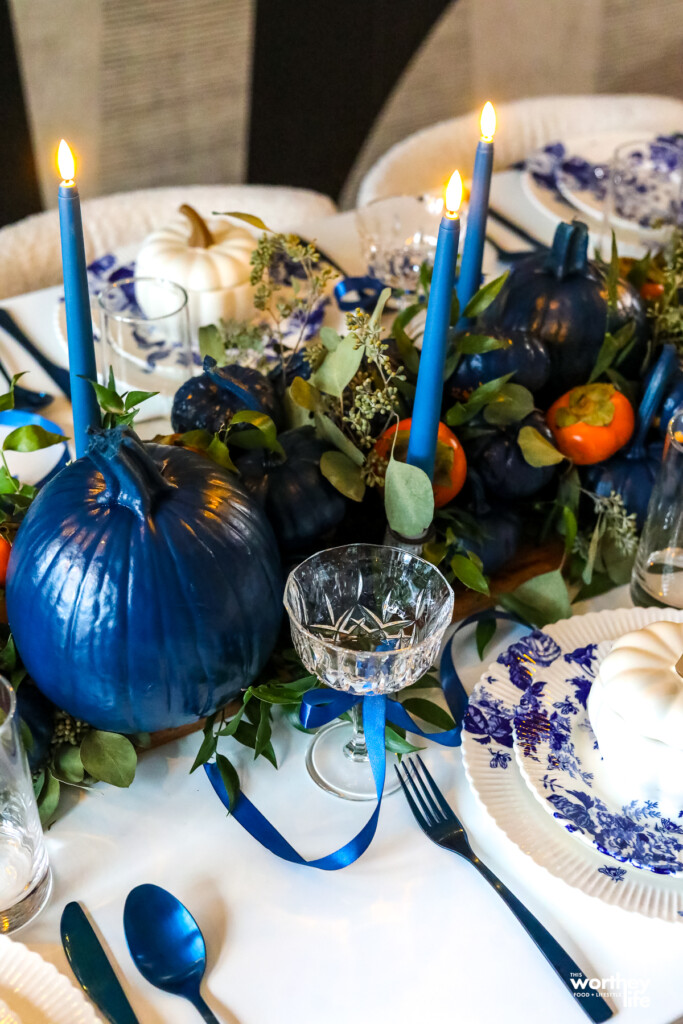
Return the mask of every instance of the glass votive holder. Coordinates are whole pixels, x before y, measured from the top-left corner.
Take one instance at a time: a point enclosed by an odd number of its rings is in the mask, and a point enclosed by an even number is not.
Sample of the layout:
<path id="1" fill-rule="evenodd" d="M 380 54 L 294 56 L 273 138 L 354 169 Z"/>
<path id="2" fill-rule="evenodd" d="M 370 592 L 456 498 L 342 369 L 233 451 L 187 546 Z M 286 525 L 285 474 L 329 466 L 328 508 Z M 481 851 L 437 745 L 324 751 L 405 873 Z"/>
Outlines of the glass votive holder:
<path id="1" fill-rule="evenodd" d="M 657 250 L 666 246 L 671 238 L 674 228 L 682 223 L 683 181 L 683 148 L 661 138 L 623 144 L 614 151 L 610 162 L 605 203 L 605 253 L 610 251 L 612 230 L 620 241 L 620 252 L 631 255 L 639 255 L 647 249 Z"/>
<path id="2" fill-rule="evenodd" d="M 154 415 L 169 415 L 174 395 L 179 386 L 197 371 L 191 344 L 188 311 L 188 294 L 182 286 L 161 278 L 130 277 L 122 279 L 105 287 L 98 295 L 101 323 L 102 361 L 106 380 L 109 370 L 113 371 L 119 392 L 133 390 L 159 392 L 154 401 Z"/>
<path id="3" fill-rule="evenodd" d="M 683 410 L 679 410 L 672 418 L 668 427 L 662 463 L 653 488 L 632 574 L 631 587 L 632 599 L 635 605 L 683 608 Z"/>
<path id="4" fill-rule="evenodd" d="M 51 874 L 26 754 L 20 738 L 15 692 L 7 680 L 0 676 L 0 932 L 12 932 L 28 923 L 43 908 L 49 897 L 51 889 Z"/>

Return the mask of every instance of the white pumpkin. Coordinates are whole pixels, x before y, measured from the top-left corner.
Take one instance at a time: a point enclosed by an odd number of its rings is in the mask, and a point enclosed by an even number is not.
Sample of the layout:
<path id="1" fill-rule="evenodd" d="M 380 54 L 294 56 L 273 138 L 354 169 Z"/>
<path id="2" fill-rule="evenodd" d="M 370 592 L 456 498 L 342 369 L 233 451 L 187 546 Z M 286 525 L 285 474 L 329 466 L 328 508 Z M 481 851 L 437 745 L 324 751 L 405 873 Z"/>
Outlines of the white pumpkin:
<path id="1" fill-rule="evenodd" d="M 615 641 L 602 662 L 588 699 L 588 712 L 604 763 L 615 790 L 625 799 L 656 799 L 665 813 L 677 816 L 683 805 L 683 622 L 660 621 L 624 635 Z"/>
<path id="2" fill-rule="evenodd" d="M 221 318 L 247 320 L 253 316 L 253 288 L 250 282 L 250 259 L 256 243 L 253 235 L 247 230 L 224 220 L 206 223 L 193 208 L 185 205 L 180 208 L 182 216 L 177 222 L 152 232 L 143 242 L 136 260 L 136 276 L 165 278 L 183 286 L 188 292 L 191 331 L 194 338 L 199 327 L 216 322 Z"/>

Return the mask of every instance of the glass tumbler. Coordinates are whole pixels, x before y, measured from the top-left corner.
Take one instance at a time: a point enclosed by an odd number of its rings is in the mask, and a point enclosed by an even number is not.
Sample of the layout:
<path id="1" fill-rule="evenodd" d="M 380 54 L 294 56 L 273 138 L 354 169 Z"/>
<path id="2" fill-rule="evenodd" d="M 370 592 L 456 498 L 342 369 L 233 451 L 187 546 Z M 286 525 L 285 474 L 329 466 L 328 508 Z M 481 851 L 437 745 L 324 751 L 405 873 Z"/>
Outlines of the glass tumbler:
<path id="1" fill-rule="evenodd" d="M 665 443 L 663 460 L 653 488 L 632 574 L 631 587 L 632 599 L 635 605 L 683 608 L 683 410 L 678 410 L 670 420 Z"/>
<path id="2" fill-rule="evenodd" d="M 401 549 L 378 545 L 358 544 L 321 551 L 308 558 L 291 572 L 286 583 L 284 602 L 289 615 L 294 645 L 304 665 L 326 686 L 360 696 L 392 693 L 418 680 L 436 661 L 444 633 L 452 618 L 454 595 L 443 575 L 430 563 Z M 319 729 L 307 753 L 307 767 L 314 781 L 323 789 L 349 800 L 375 799 L 376 792 L 363 731 L 361 703 L 350 709 L 351 722 L 338 721 Z M 397 779 L 387 778 L 385 794 L 399 788 Z"/>
<path id="3" fill-rule="evenodd" d="M 682 224 L 683 180 L 683 147 L 662 139 L 651 139 L 647 141 L 629 143 L 618 147 L 611 158 L 605 204 L 606 252 L 610 252 L 612 230 L 616 235 L 622 252 L 631 255 L 639 255 L 647 249 L 660 249 L 668 244 L 675 226 Z"/>
<path id="4" fill-rule="evenodd" d="M 6 679 L 0 676 L 0 933 L 13 931 L 26 924 L 42 909 L 49 897 L 51 889 L 51 875 L 26 755 L 20 737 L 14 690 Z"/>
<path id="5" fill-rule="evenodd" d="M 179 285 L 167 280 L 156 278 L 133 277 L 119 280 L 103 289 L 98 296 L 101 320 L 101 335 L 105 376 L 113 370 L 119 392 L 126 390 L 154 391 L 160 393 L 153 401 L 156 415 L 169 415 L 175 391 L 196 371 L 191 347 L 187 292 Z"/>
<path id="6" fill-rule="evenodd" d="M 398 305 L 407 306 L 419 289 L 419 272 L 422 263 L 433 264 L 439 226 L 444 204 L 443 194 L 425 194 L 420 196 L 400 195 L 375 200 L 356 210 L 356 221 L 363 257 L 369 274 L 395 289 L 404 291 Z"/>

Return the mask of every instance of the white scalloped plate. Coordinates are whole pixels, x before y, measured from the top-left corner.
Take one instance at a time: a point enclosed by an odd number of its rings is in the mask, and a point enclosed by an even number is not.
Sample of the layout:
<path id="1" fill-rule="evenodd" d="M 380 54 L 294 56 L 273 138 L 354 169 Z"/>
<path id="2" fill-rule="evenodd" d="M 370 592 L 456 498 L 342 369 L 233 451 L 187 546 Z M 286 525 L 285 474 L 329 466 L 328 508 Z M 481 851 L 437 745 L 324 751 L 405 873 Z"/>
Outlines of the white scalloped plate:
<path id="1" fill-rule="evenodd" d="M 463 758 L 467 776 L 479 800 L 508 838 L 539 865 L 572 886 L 607 903 L 654 918 L 683 923 L 683 880 L 655 874 L 620 864 L 584 845 L 543 809 L 523 779 L 512 751 L 511 741 L 502 743 L 491 738 L 484 743 L 466 728 L 463 732 Z M 543 631 L 566 651 L 612 639 L 650 622 L 664 619 L 683 621 L 683 612 L 653 607 L 599 612 L 575 617 L 549 626 Z M 498 703 L 499 721 L 504 721 L 520 698 L 522 690 L 511 683 L 508 666 L 496 661 L 483 675 L 469 700 L 474 708 L 486 697 Z"/>
<path id="2" fill-rule="evenodd" d="M 102 1024 L 100 1019 L 83 993 L 53 966 L 24 945 L 0 934 L 0 998 L 18 1017 L 22 1024 Z"/>

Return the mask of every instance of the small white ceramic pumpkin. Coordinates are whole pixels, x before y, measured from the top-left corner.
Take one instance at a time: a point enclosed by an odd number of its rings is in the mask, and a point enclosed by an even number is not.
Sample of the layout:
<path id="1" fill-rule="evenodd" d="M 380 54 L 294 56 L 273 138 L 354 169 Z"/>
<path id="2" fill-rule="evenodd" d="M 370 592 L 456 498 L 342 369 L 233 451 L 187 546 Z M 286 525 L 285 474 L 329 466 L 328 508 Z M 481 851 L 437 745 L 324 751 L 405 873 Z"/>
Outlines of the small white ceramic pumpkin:
<path id="1" fill-rule="evenodd" d="M 226 220 L 212 222 L 210 227 L 191 206 L 183 205 L 179 211 L 182 215 L 177 222 L 154 231 L 143 242 L 136 260 L 136 276 L 165 278 L 183 286 L 188 292 L 191 330 L 194 338 L 199 327 L 216 322 L 221 318 L 244 320 L 253 317 L 253 289 L 250 283 L 250 258 L 256 243 L 254 237 L 249 231 Z"/>
<path id="2" fill-rule="evenodd" d="M 665 814 L 676 814 L 683 809 L 683 622 L 659 621 L 625 635 L 616 640 L 602 662 L 588 699 L 588 713 L 606 769 L 615 789 L 624 798 L 657 800 Z"/>

